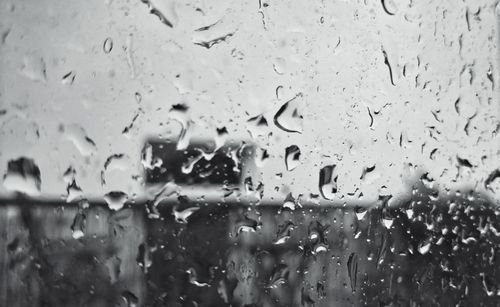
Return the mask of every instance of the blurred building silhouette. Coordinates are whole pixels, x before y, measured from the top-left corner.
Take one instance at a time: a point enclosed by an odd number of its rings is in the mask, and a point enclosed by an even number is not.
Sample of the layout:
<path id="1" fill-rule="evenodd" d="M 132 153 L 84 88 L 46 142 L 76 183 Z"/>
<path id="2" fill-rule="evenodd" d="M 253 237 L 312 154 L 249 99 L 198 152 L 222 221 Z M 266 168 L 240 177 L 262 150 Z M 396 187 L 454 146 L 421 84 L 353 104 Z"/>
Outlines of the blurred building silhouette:
<path id="1" fill-rule="evenodd" d="M 499 211 L 488 198 L 473 192 L 450 195 L 431 189 L 417 181 L 410 197 L 388 204 L 389 196 L 381 197 L 378 202 L 365 206 L 326 206 L 303 202 L 292 207 L 265 200 L 258 205 L 242 200 L 214 201 L 182 195 L 127 204 L 123 210 L 110 211 L 104 202 L 92 202 L 87 205 L 57 201 L 44 201 L 20 197 L 0 200 L 0 306 L 498 306 L 500 302 Z M 181 166 L 203 154 L 191 147 L 181 153 L 175 151 L 173 145 L 152 142 L 153 155 L 162 159 L 165 170 L 155 169 L 144 174 L 149 185 L 174 180 L 179 184 L 237 187 L 244 180 L 241 171 L 247 155 L 239 151 L 239 159 L 234 159 L 229 152 L 236 150 L 230 146 L 208 160 L 199 159 L 193 167 L 193 175 L 182 172 Z"/>

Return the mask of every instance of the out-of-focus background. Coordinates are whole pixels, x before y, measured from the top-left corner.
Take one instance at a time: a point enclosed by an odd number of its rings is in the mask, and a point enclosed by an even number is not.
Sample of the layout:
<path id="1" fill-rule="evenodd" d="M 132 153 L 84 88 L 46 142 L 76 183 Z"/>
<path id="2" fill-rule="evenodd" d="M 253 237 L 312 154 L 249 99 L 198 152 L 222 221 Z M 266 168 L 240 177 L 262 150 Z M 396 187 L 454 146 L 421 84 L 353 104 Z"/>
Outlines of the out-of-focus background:
<path id="1" fill-rule="evenodd" d="M 500 5 L 494 0 L 434 1 L 392 0 L 326 1 L 246 1 L 112 0 L 102 1 L 18 0 L 0 2 L 0 306 L 500 306 L 499 243 L 500 144 L 499 53 Z"/>

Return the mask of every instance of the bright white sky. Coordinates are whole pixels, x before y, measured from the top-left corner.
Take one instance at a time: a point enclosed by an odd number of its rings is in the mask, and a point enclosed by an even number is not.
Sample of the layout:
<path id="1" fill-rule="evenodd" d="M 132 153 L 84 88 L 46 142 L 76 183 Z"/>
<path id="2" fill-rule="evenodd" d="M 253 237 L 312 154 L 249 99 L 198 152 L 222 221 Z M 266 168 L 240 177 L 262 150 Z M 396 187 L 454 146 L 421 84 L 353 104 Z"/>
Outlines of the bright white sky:
<path id="1" fill-rule="evenodd" d="M 42 194 L 49 196 L 66 195 L 63 173 L 71 165 L 76 171 L 76 181 L 87 196 L 100 197 L 112 190 L 141 195 L 144 189 L 134 176 L 142 174 L 140 151 L 147 136 L 177 138 L 181 125 L 168 113 L 172 105 L 182 103 L 188 106 L 189 134 L 195 138 L 215 138 L 217 128 L 226 127 L 232 140 L 251 140 L 246 121 L 262 113 L 269 125 L 254 142 L 272 156 L 257 172 L 265 187 L 265 198 L 283 199 L 287 193 L 318 193 L 319 170 L 326 165 L 337 164 L 338 192 L 334 198 L 357 198 L 362 191 L 366 200 L 376 199 L 379 194 L 398 194 L 405 190 L 406 178 L 426 171 L 444 188 L 475 186 L 482 191 L 484 179 L 499 166 L 499 14 L 494 1 L 399 1 L 399 7 L 388 4 L 389 15 L 383 9 L 380 1 L 278 1 L 259 9 L 259 1 L 152 1 L 172 24 L 171 28 L 160 22 L 141 1 L 80 1 L 20 0 L 0 4 L 0 31 L 5 39 L 0 48 L 0 108 L 7 111 L 0 118 L 0 174 L 5 174 L 8 161 L 23 156 L 33 158 L 40 168 L 42 176 Z M 304 121 L 296 123 L 303 133 L 288 133 L 274 125 L 273 116 L 283 104 L 301 92 L 293 104 Z M 301 150 L 300 163 L 293 171 L 286 171 L 284 159 L 285 148 L 296 144 Z M 106 172 L 106 185 L 101 185 L 101 175 L 106 159 L 112 154 L 125 154 L 122 163 Z M 209 49 L 196 44 L 228 35 L 233 34 Z M 457 168 L 457 156 L 470 162 L 473 168 Z M 109 36 L 114 45 L 109 53 L 104 52 L 103 44 Z M 362 169 L 374 165 L 376 169 L 361 181 Z M 136 120 L 126 136 L 122 132 L 136 115 Z M 495 193 L 485 192 L 498 199 L 498 180 Z M 392 84 L 384 53 L 392 71 Z M 95 147 L 85 141 L 85 137 L 93 139 Z M 206 31 L 195 30 L 215 23 Z M 8 194 L 2 184 L 0 194 Z M 143 99 L 136 99 L 136 91 Z"/>

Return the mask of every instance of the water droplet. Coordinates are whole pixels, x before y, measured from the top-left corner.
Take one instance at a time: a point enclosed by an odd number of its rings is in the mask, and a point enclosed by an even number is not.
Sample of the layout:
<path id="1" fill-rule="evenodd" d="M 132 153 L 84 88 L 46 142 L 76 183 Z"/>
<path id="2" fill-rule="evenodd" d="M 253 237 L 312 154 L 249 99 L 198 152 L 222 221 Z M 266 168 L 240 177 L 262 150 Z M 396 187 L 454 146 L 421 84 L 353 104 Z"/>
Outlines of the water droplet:
<path id="1" fill-rule="evenodd" d="M 188 221 L 187 220 L 192 214 L 200 209 L 199 207 L 192 207 L 179 211 L 177 210 L 178 206 L 174 206 L 172 210 L 172 215 L 173 213 L 176 222 L 180 223 L 187 224 Z"/>
<path id="2" fill-rule="evenodd" d="M 260 148 L 255 151 L 255 165 L 260 168 L 264 166 L 266 160 L 270 157 L 266 149 Z"/>
<path id="3" fill-rule="evenodd" d="M 189 146 L 190 138 L 189 129 L 191 124 L 191 120 L 189 118 L 187 114 L 188 108 L 185 104 L 177 104 L 172 106 L 169 112 L 169 117 L 175 120 L 181 124 L 181 131 L 177 143 L 177 150 L 185 150 Z"/>
<path id="4" fill-rule="evenodd" d="M 163 163 L 162 159 L 153 155 L 153 148 L 151 144 L 147 143 L 144 147 L 141 154 L 141 163 L 145 169 L 153 170 L 154 169 L 158 167 L 161 167 Z"/>
<path id="5" fill-rule="evenodd" d="M 397 11 L 397 7 L 394 1 L 395 0 L 381 0 L 381 2 L 383 9 L 387 14 L 392 16 L 393 14 L 394 16 Z"/>
<path id="6" fill-rule="evenodd" d="M 274 124 L 279 128 L 284 131 L 291 133 L 302 133 L 303 120 L 303 116 L 299 112 L 298 106 L 300 101 L 301 101 L 302 93 L 298 93 L 295 97 L 283 104 L 277 112 L 274 117 Z"/>
<path id="7" fill-rule="evenodd" d="M 189 282 L 194 285 L 198 287 L 208 287 L 211 286 L 207 283 L 198 281 L 197 274 L 194 268 L 189 268 L 186 272 L 189 276 Z"/>
<path id="8" fill-rule="evenodd" d="M 177 15 L 175 7 L 175 1 L 171 1 L 169 0 L 165 1 L 153 0 L 140 0 L 147 5 L 149 10 L 150 14 L 157 16 L 162 23 L 171 28 L 172 28 L 177 21 Z"/>
<path id="9" fill-rule="evenodd" d="M 267 288 L 274 289 L 285 283 L 288 279 L 289 273 L 289 269 L 287 265 L 281 263 L 276 265 L 273 271 L 269 280 Z"/>
<path id="10" fill-rule="evenodd" d="M 127 307 L 137 307 L 139 303 L 139 301 L 138 297 L 131 292 L 127 290 L 125 291 L 123 291 L 121 295 L 127 305 Z"/>
<path id="11" fill-rule="evenodd" d="M 213 151 L 215 151 L 220 148 L 223 147 L 226 141 L 228 136 L 228 132 L 226 127 L 222 127 L 220 128 L 216 128 L 217 134 L 216 139 L 215 137 L 216 149 Z"/>
<path id="12" fill-rule="evenodd" d="M 151 267 L 152 263 L 152 255 L 156 250 L 156 246 L 150 246 L 144 243 L 143 243 L 139 245 L 136 260 L 138 264 L 142 269 L 145 274 L 147 274 L 150 267 Z"/>
<path id="13" fill-rule="evenodd" d="M 262 115 L 257 115 L 257 116 L 250 118 L 247 122 L 246 128 L 250 134 L 251 137 L 255 139 L 262 136 L 267 136 L 270 132 L 268 126 L 268 124 L 266 118 Z"/>
<path id="14" fill-rule="evenodd" d="M 88 136 L 83 127 L 76 124 L 72 124 L 65 127 L 66 126 L 60 125 L 60 130 L 64 132 L 66 138 L 71 141 L 78 150 L 82 156 L 88 156 L 92 155 L 96 152 L 97 148 L 95 142 Z"/>
<path id="15" fill-rule="evenodd" d="M 355 214 L 357 218 L 357 220 L 362 220 L 365 216 L 368 211 L 366 207 L 356 207 L 355 210 Z"/>
<path id="16" fill-rule="evenodd" d="M 66 202 L 69 203 L 82 198 L 83 197 L 83 193 L 82 189 L 78 186 L 75 179 L 73 179 L 71 183 L 68 184 L 66 191 L 67 191 Z"/>
<path id="17" fill-rule="evenodd" d="M 125 154 L 119 153 L 121 154 L 114 154 L 109 156 L 106 160 L 104 164 L 104 168 L 101 172 L 101 183 L 103 186 L 106 182 L 105 177 L 106 172 L 114 170 L 119 170 L 123 171 L 129 168 L 130 162 L 128 158 Z"/>
<path id="18" fill-rule="evenodd" d="M 63 76 L 61 81 L 63 85 L 72 85 L 74 82 L 76 77 L 76 73 L 73 71 L 71 71 L 69 72 Z"/>
<path id="19" fill-rule="evenodd" d="M 299 165 L 300 165 L 300 156 L 301 152 L 298 146 L 294 145 L 292 145 L 286 148 L 285 157 L 285 162 L 286 168 L 289 172 L 290 171 L 294 169 Z"/>
<path id="20" fill-rule="evenodd" d="M 327 241 L 327 232 L 329 225 L 325 226 L 318 221 L 314 221 L 309 225 L 308 230 L 309 244 L 311 245 L 308 247 L 313 255 L 315 255 L 327 251 L 329 245 Z"/>
<path id="21" fill-rule="evenodd" d="M 111 37 L 107 37 L 109 38 L 106 38 L 103 44 L 103 49 L 104 53 L 108 54 L 112 51 L 113 47 L 113 41 Z"/>
<path id="22" fill-rule="evenodd" d="M 9 161 L 7 167 L 7 173 L 4 175 L 3 182 L 4 187 L 8 190 L 14 191 L 26 194 L 32 196 L 39 195 L 41 188 L 41 175 L 39 167 L 35 163 L 33 159 L 28 158 L 24 157 L 17 158 L 19 159 Z"/>
<path id="23" fill-rule="evenodd" d="M 390 229 L 392 227 L 394 220 L 394 219 L 388 217 L 385 217 L 383 218 L 382 219 L 383 226 L 387 229 Z"/>
<path id="24" fill-rule="evenodd" d="M 347 264 L 347 268 L 352 292 L 354 293 L 355 291 L 357 281 L 358 265 L 358 258 L 357 254 L 353 253 L 352 252 L 349 256 Z"/>
<path id="25" fill-rule="evenodd" d="M 490 173 L 484 182 L 484 187 L 489 190 L 493 192 L 494 192 L 494 190 L 492 186 L 492 183 L 496 181 L 496 179 L 500 178 L 500 169 L 496 169 Z"/>
<path id="26" fill-rule="evenodd" d="M 324 199 L 332 199 L 333 194 L 337 193 L 337 183 L 338 175 L 335 174 L 336 165 L 329 165 L 324 167 L 320 170 L 319 179 L 319 187 L 320 193 Z"/>
<path id="27" fill-rule="evenodd" d="M 284 244 L 285 242 L 289 240 L 291 236 L 291 232 L 295 229 L 295 227 L 294 223 L 290 221 L 286 221 L 286 222 L 278 227 L 277 236 L 277 237 L 273 243 L 273 244 L 278 245 Z"/>
<path id="28" fill-rule="evenodd" d="M 235 224 L 236 233 L 238 234 L 242 232 L 256 232 L 256 231 L 261 224 L 255 220 L 248 217 L 249 216 L 243 215 L 243 217 L 239 218 L 237 222 Z"/>
<path id="29" fill-rule="evenodd" d="M 108 205 L 109 209 L 116 211 L 122 209 L 128 199 L 128 195 L 125 193 L 121 191 L 111 191 L 104 196 L 104 199 Z"/>
<path id="30" fill-rule="evenodd" d="M 78 211 L 75 217 L 71 226 L 72 236 L 74 239 L 78 239 L 82 238 L 85 234 L 86 226 L 86 215 L 85 210 L 89 207 L 89 203 L 85 200 L 81 200 L 83 201 L 80 201 L 78 207 Z"/>
<path id="31" fill-rule="evenodd" d="M 288 193 L 286 197 L 282 206 L 285 208 L 292 210 L 292 211 L 296 209 L 296 206 L 300 206 L 300 203 L 293 197 L 292 193 Z"/>
<path id="32" fill-rule="evenodd" d="M 424 255 L 428 253 L 431 247 L 432 241 L 432 237 L 430 237 L 422 241 L 418 244 L 418 250 L 420 254 Z"/>

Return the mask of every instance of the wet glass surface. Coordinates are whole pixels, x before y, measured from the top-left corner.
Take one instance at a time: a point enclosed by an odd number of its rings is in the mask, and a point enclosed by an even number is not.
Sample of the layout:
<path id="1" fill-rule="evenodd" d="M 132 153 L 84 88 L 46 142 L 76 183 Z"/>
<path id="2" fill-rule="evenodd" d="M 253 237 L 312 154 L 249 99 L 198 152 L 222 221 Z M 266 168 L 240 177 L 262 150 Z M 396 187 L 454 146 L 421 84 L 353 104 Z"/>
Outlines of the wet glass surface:
<path id="1" fill-rule="evenodd" d="M 19 0 L 0 2 L 0 306 L 476 306 L 500 306 L 500 97 L 499 84 L 500 4 L 491 0 L 435 1 L 395 0 L 269 1 L 91 0 L 87 1 Z"/>

